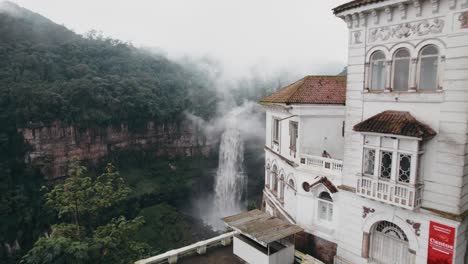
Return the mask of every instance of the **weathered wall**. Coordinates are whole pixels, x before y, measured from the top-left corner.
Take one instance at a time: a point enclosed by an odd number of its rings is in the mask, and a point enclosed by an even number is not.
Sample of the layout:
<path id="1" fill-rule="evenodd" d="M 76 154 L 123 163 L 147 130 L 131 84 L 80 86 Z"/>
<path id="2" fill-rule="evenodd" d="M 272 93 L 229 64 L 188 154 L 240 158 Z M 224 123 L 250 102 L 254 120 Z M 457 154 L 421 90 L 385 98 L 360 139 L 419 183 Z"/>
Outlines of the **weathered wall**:
<path id="1" fill-rule="evenodd" d="M 51 179 L 65 176 L 67 169 L 67 163 L 74 157 L 87 162 L 95 163 L 109 155 L 112 151 L 134 149 L 154 149 L 155 155 L 183 156 L 208 155 L 211 148 L 204 137 L 196 133 L 196 128 L 191 123 L 171 124 L 149 122 L 143 132 L 130 132 L 126 124 L 121 124 L 120 127 L 95 128 L 81 129 L 71 126 L 66 126 L 59 122 L 55 122 L 49 126 L 37 125 L 18 129 L 32 149 L 27 155 L 27 161 L 39 166 L 47 178 Z"/>
<path id="2" fill-rule="evenodd" d="M 313 235 L 305 232 L 302 232 L 295 235 L 295 242 L 296 248 L 300 251 L 305 252 L 327 264 L 333 264 L 337 249 L 337 244 L 334 243 Z"/>

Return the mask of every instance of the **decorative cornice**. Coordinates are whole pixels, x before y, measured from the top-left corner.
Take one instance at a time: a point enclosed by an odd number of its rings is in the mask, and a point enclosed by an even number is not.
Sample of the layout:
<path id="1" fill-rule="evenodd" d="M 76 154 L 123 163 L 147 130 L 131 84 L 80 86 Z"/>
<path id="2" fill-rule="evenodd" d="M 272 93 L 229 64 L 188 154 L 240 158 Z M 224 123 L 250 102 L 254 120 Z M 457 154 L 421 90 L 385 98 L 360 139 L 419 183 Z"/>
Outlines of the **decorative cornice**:
<path id="1" fill-rule="evenodd" d="M 359 19 L 357 14 L 355 13 L 353 14 L 352 15 L 352 23 L 354 27 L 359 27 Z"/>
<path id="2" fill-rule="evenodd" d="M 399 11 L 401 15 L 401 19 L 406 19 L 407 17 L 407 7 L 405 3 L 400 3 L 398 6 Z"/>
<path id="3" fill-rule="evenodd" d="M 392 21 L 393 17 L 393 10 L 391 6 L 387 6 L 386 8 L 385 6 L 385 13 L 387 17 L 387 21 L 390 22 Z"/>
<path id="4" fill-rule="evenodd" d="M 366 25 L 366 14 L 362 12 L 360 12 L 359 15 L 360 26 L 363 27 L 367 26 Z"/>
<path id="5" fill-rule="evenodd" d="M 352 26 L 352 20 L 350 15 L 346 15 L 345 17 L 345 21 L 347 25 L 348 28 L 351 28 Z"/>
<path id="6" fill-rule="evenodd" d="M 371 14 L 373 18 L 375 26 L 376 25 L 379 23 L 379 14 L 377 10 L 375 9 L 373 9 L 371 13 Z"/>

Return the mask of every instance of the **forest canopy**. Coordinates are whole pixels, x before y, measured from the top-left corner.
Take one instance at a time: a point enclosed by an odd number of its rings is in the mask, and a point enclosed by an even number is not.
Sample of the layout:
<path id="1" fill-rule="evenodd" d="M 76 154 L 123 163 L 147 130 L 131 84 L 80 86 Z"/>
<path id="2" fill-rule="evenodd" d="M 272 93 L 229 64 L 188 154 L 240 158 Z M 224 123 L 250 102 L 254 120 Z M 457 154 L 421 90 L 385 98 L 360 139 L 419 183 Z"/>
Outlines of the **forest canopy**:
<path id="1" fill-rule="evenodd" d="M 19 127 L 36 122 L 49 123 L 56 120 L 83 127 L 108 125 L 127 121 L 130 127 L 145 124 L 148 120 L 164 121 L 168 119 L 174 120 L 181 117 L 183 112 L 188 110 L 204 117 L 212 113 L 216 99 L 214 91 L 203 77 L 203 73 L 193 68 L 189 69 L 162 56 L 135 47 L 128 43 L 103 36 L 94 30 L 81 36 L 31 11 L 15 6 L 15 13 L 0 11 L 0 87 L 0 108 L 9 110 Z"/>

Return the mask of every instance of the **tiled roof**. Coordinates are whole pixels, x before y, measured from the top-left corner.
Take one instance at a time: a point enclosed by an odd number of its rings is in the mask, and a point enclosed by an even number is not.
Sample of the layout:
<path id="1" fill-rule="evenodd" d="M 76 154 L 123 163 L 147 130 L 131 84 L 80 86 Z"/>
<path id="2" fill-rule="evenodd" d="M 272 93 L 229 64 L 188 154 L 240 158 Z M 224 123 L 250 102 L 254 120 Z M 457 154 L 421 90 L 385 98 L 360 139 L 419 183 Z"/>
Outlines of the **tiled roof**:
<path id="1" fill-rule="evenodd" d="M 298 104 L 329 104 L 344 105 L 346 98 L 346 76 L 307 76 L 295 82 L 260 100 L 261 103 L 275 103 Z"/>
<path id="2" fill-rule="evenodd" d="M 359 123 L 354 126 L 354 131 L 363 132 L 371 132 L 406 136 L 426 139 L 435 136 L 436 132 L 430 127 L 414 118 L 409 112 L 397 111 L 384 111 L 365 120 Z"/>
<path id="3" fill-rule="evenodd" d="M 382 2 L 386 0 L 354 0 L 341 5 L 333 9 L 334 14 L 337 14 L 344 11 L 362 6 L 375 3 Z"/>

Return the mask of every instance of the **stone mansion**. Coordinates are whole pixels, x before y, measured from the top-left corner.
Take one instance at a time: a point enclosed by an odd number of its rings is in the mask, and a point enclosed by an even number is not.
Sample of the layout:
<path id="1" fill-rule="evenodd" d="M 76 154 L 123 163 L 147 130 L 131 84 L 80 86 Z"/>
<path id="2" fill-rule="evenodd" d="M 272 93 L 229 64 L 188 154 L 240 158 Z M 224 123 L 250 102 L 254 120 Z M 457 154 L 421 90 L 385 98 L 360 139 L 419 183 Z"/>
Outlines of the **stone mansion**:
<path id="1" fill-rule="evenodd" d="M 263 193 L 263 211 L 299 226 L 305 231 L 296 236 L 296 248 L 303 239 L 311 255 L 326 263 L 467 263 L 468 215 L 468 0 L 356 0 L 334 8 L 334 14 L 345 21 L 349 29 L 349 44 L 347 76 L 308 76 L 264 98 L 260 102 L 266 110 L 265 187 Z"/>

